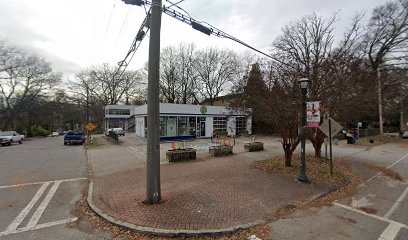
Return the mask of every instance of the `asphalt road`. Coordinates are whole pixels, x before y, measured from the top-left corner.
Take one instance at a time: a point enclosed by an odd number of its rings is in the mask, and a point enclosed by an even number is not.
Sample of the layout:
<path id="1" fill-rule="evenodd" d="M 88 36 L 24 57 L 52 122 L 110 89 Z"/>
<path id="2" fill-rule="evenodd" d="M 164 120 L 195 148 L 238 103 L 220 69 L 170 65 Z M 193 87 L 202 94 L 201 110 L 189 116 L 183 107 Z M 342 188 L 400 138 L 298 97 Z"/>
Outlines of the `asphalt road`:
<path id="1" fill-rule="evenodd" d="M 87 167 L 86 153 L 84 147 L 79 145 L 69 146 L 64 146 L 62 136 L 50 138 L 40 138 L 28 140 L 21 144 L 14 144 L 10 146 L 0 147 L 0 239 L 108 239 L 105 233 L 93 229 L 91 225 L 84 220 L 80 220 L 72 213 L 75 204 L 81 197 L 87 186 Z"/>
<path id="2" fill-rule="evenodd" d="M 352 154 L 347 151 L 355 146 L 335 147 L 335 155 L 345 157 L 358 167 L 359 171 L 367 180 L 359 186 L 356 193 L 351 197 L 335 202 L 332 206 L 303 210 L 270 224 L 273 239 L 299 239 L 300 235 L 302 239 L 356 239 L 369 240 L 376 239 L 381 240 L 408 239 L 408 141 L 402 139 L 401 141 L 363 149 Z M 404 181 L 397 181 L 383 174 L 366 167 L 368 163 L 373 164 L 391 169 L 399 173 Z"/>

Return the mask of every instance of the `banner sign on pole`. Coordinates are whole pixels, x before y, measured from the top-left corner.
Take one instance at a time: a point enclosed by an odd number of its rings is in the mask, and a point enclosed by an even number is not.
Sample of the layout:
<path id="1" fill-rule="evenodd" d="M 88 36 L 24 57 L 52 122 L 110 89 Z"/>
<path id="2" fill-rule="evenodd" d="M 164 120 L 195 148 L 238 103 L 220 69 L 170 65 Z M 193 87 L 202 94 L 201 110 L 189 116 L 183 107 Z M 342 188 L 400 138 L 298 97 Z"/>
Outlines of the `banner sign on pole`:
<path id="1" fill-rule="evenodd" d="M 319 101 L 316 101 L 312 102 L 307 102 L 306 109 L 307 117 L 306 126 L 309 128 L 319 128 L 320 124 L 320 106 Z"/>

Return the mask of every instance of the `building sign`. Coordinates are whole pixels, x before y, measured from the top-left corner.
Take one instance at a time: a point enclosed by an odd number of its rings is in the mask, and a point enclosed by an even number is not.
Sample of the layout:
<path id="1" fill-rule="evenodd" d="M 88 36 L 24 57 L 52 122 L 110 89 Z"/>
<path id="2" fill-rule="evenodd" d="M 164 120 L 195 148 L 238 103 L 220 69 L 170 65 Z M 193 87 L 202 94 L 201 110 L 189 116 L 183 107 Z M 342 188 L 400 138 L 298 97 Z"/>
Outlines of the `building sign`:
<path id="1" fill-rule="evenodd" d="M 319 128 L 320 122 L 320 106 L 319 101 L 316 101 L 312 102 L 307 102 L 306 108 L 307 116 L 306 126 L 309 128 Z"/>
<path id="2" fill-rule="evenodd" d="M 203 114 L 206 114 L 207 112 L 207 107 L 204 105 L 203 104 L 200 108 L 200 112 Z"/>

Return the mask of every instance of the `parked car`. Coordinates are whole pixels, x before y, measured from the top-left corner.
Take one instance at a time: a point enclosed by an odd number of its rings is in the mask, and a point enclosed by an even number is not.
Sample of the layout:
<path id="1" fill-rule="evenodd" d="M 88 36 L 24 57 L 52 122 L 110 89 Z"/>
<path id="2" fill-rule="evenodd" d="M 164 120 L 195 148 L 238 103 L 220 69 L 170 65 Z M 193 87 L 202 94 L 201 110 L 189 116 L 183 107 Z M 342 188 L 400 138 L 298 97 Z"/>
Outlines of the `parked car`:
<path id="1" fill-rule="evenodd" d="M 408 131 L 405 131 L 404 133 L 403 131 L 402 138 L 407 139 L 408 139 Z"/>
<path id="2" fill-rule="evenodd" d="M 71 144 L 80 144 L 82 145 L 85 141 L 85 136 L 84 132 L 78 131 L 68 131 L 64 137 L 64 145 Z"/>
<path id="3" fill-rule="evenodd" d="M 9 146 L 13 143 L 17 143 L 22 144 L 23 138 L 24 140 L 24 135 L 21 135 L 14 131 L 3 131 L 5 132 L 0 132 L 0 143 L 2 146 L 9 145 Z"/>
<path id="4" fill-rule="evenodd" d="M 115 132 L 114 133 L 118 136 L 125 136 L 125 131 L 121 128 L 110 128 L 112 129 L 107 129 L 106 133 L 105 133 L 107 137 L 109 135 L 109 131 Z"/>
<path id="5" fill-rule="evenodd" d="M 60 135 L 59 132 L 52 132 L 52 135 L 50 135 L 54 137 L 55 136 L 59 136 Z"/>

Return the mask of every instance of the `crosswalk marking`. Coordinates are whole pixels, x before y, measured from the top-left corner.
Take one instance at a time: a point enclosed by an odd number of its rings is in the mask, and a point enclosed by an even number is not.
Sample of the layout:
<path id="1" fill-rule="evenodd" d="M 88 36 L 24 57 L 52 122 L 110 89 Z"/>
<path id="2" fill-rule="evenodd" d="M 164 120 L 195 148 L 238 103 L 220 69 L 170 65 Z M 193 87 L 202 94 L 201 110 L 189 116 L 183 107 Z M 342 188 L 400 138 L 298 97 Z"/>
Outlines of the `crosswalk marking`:
<path id="1" fill-rule="evenodd" d="M 56 191 L 61 183 L 61 181 L 57 181 L 59 182 L 55 182 L 54 184 L 42 202 L 35 212 L 30 220 L 27 225 L 27 227 L 34 227 L 38 222 L 43 213 L 54 195 Z"/>
<path id="2" fill-rule="evenodd" d="M 79 219 L 75 217 L 76 218 L 73 218 L 62 220 L 51 222 L 35 225 L 34 227 L 28 228 L 30 227 L 25 227 L 17 229 L 13 231 L 8 231 L 0 232 L 0 237 L 5 236 L 12 234 L 24 232 L 32 230 L 36 230 L 49 227 L 60 225 L 77 221 Z"/>
<path id="3" fill-rule="evenodd" d="M 17 228 L 28 214 L 35 204 L 43 194 L 46 189 L 50 183 L 44 183 L 36 193 L 29 203 L 20 213 L 10 225 L 6 228 L 5 232 L 8 232 L 16 230 Z"/>
<path id="4" fill-rule="evenodd" d="M 0 189 L 10 188 L 19 187 L 23 187 L 27 186 L 38 185 L 47 183 L 62 182 L 76 181 L 81 180 L 85 180 L 88 178 L 73 178 L 71 179 L 56 180 L 50 181 L 35 182 L 29 183 L 24 183 L 20 184 L 8 185 L 0 186 Z"/>
<path id="5" fill-rule="evenodd" d="M 86 178 L 77 178 L 75 179 L 69 179 L 52 181 L 21 184 L 8 186 L 4 186 L 0 187 L 0 189 L 3 188 L 26 186 L 42 184 L 28 204 L 19 214 L 7 228 L 2 232 L 0 232 L 0 237 L 12 234 L 54 226 L 68 223 L 73 222 L 77 220 L 77 218 L 72 218 L 51 222 L 39 224 L 38 223 L 43 214 L 62 182 L 82 180 Z M 52 186 L 29 220 L 26 226 L 18 228 L 19 226 L 33 209 L 36 204 L 39 200 L 44 194 L 50 185 Z"/>

